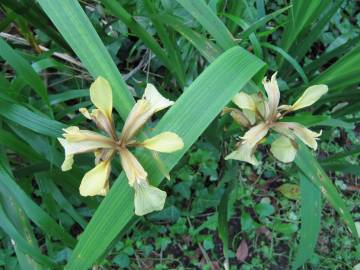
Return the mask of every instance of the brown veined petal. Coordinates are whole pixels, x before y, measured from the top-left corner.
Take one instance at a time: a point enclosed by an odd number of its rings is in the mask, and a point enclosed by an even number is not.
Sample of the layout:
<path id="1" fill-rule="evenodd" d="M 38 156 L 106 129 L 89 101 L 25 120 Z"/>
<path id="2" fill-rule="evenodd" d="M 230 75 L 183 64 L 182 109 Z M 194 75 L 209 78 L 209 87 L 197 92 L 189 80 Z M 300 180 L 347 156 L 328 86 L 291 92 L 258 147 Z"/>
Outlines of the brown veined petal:
<path id="1" fill-rule="evenodd" d="M 255 103 L 252 97 L 246 93 L 242 92 L 240 92 L 233 97 L 232 101 L 241 109 L 246 109 L 251 111 L 255 113 L 256 109 Z"/>
<path id="2" fill-rule="evenodd" d="M 262 122 L 257 125 L 253 127 L 246 132 L 242 138 L 245 141 L 242 143 L 251 145 L 249 146 L 254 146 L 264 138 L 268 132 L 269 128 L 267 124 L 263 122 Z"/>
<path id="3" fill-rule="evenodd" d="M 296 145 L 295 144 L 292 140 L 285 136 L 281 136 L 275 140 L 271 145 L 270 151 L 275 157 L 277 159 L 282 162 L 287 163 L 292 162 L 295 158 L 297 151 Z"/>
<path id="4" fill-rule="evenodd" d="M 108 180 L 111 170 L 111 166 L 110 161 L 105 161 L 101 162 L 95 167 L 91 170 L 86 173 L 83 178 L 80 185 L 79 189 L 82 196 L 91 196 L 100 195 L 104 196 L 107 194 L 109 187 Z"/>
<path id="5" fill-rule="evenodd" d="M 228 159 L 234 159 L 247 162 L 257 167 L 258 163 L 258 162 L 255 157 L 254 152 L 256 148 L 258 143 L 265 137 L 268 132 L 269 128 L 267 124 L 263 122 L 253 127 L 246 132 L 242 138 L 243 138 L 243 140 L 238 148 L 227 156 L 225 157 L 226 161 Z"/>
<path id="6" fill-rule="evenodd" d="M 90 89 L 90 98 L 92 102 L 97 108 L 101 110 L 106 117 L 111 121 L 112 119 L 112 90 L 110 85 L 107 80 L 102 77 L 99 77 L 91 84 Z"/>
<path id="7" fill-rule="evenodd" d="M 149 213 L 162 210 L 164 206 L 167 194 L 163 191 L 155 187 L 150 185 L 147 181 L 139 178 L 134 186 L 135 192 L 134 200 L 135 210 L 135 215 L 142 216 Z"/>
<path id="8" fill-rule="evenodd" d="M 125 148 L 121 148 L 119 151 L 121 159 L 121 164 L 124 171 L 128 179 L 129 183 L 130 186 L 134 186 L 134 184 L 136 181 L 136 179 L 147 179 L 147 173 L 142 166 L 135 156 L 128 150 Z"/>
<path id="9" fill-rule="evenodd" d="M 176 133 L 170 132 L 163 132 L 142 142 L 141 145 L 146 148 L 152 150 L 159 152 L 168 153 L 169 153 L 182 149 L 184 145 L 183 141 Z"/>
<path id="10" fill-rule="evenodd" d="M 292 129 L 290 127 L 288 123 L 289 122 L 276 122 L 271 125 L 271 129 L 272 129 L 280 134 L 292 139 L 293 140 L 295 140 L 295 136 Z"/>
<path id="11" fill-rule="evenodd" d="M 132 109 L 129 114 L 127 118 L 123 127 L 120 139 L 122 145 L 123 143 L 125 146 L 127 142 L 128 142 L 137 134 L 141 127 L 143 127 L 148 120 L 150 119 L 154 112 L 151 109 L 150 104 L 147 100 L 139 99 Z"/>
<path id="12" fill-rule="evenodd" d="M 71 126 L 62 130 L 66 133 L 62 134 L 65 139 L 69 142 L 83 142 L 87 141 L 91 142 L 92 141 L 100 143 L 112 145 L 114 144 L 114 140 L 98 133 L 92 131 L 86 130 L 82 130 L 75 126 Z"/>
<path id="13" fill-rule="evenodd" d="M 162 96 L 155 87 L 155 86 L 151 84 L 147 84 L 147 85 L 144 92 L 143 99 L 149 101 L 151 109 L 154 113 L 166 108 L 174 104 L 174 102 Z"/>
<path id="14" fill-rule="evenodd" d="M 98 128 L 104 131 L 111 137 L 115 140 L 117 140 L 117 138 L 116 134 L 112 120 L 105 116 L 103 112 L 99 109 L 94 109 L 90 114 L 89 111 L 85 108 L 80 108 L 79 110 L 83 115 L 86 118 L 90 120 L 94 121 Z"/>
<path id="15" fill-rule="evenodd" d="M 236 122 L 241 126 L 244 127 L 249 127 L 250 125 L 250 123 L 248 119 L 243 112 L 238 109 L 230 108 L 225 107 L 223 110 L 223 113 L 230 113 L 230 115 L 234 120 Z"/>
<path id="16" fill-rule="evenodd" d="M 280 99 L 280 93 L 277 82 L 276 77 L 277 72 L 275 72 L 272 76 L 270 81 L 269 81 L 265 78 L 264 77 L 263 84 L 268 97 L 268 110 L 269 110 L 266 116 L 267 120 L 271 118 L 276 117 L 277 109 Z"/>
<path id="17" fill-rule="evenodd" d="M 236 160 L 247 162 L 255 166 L 259 165 L 258 164 L 258 161 L 255 156 L 254 153 L 256 149 L 256 145 L 253 146 L 248 143 L 243 143 L 234 151 L 225 157 L 225 160 L 233 159 Z"/>
<path id="18" fill-rule="evenodd" d="M 91 113 L 91 118 L 96 124 L 98 128 L 104 131 L 111 137 L 115 140 L 117 140 L 117 138 L 114 126 L 112 119 L 110 119 L 104 115 L 104 113 L 99 109 L 93 109 Z"/>
<path id="19" fill-rule="evenodd" d="M 95 141 L 78 141 L 72 142 L 67 140 L 63 138 L 58 138 L 58 140 L 63 147 L 65 151 L 65 155 L 68 156 L 76 154 L 88 152 L 92 152 L 98 149 L 104 148 L 111 149 L 115 147 L 113 143 L 114 142 L 105 143 L 107 142 Z"/>
<path id="20" fill-rule="evenodd" d="M 100 149 L 95 151 L 94 150 L 95 160 L 95 165 L 96 165 L 103 161 L 110 160 L 111 160 L 115 153 L 115 150 L 113 149 Z"/>
<path id="21" fill-rule="evenodd" d="M 297 110 L 310 106 L 320 99 L 321 97 L 322 96 L 328 92 L 328 87 L 329 86 L 321 84 L 323 85 L 314 85 L 307 88 L 299 99 L 291 106 L 291 110 L 293 111 Z"/>

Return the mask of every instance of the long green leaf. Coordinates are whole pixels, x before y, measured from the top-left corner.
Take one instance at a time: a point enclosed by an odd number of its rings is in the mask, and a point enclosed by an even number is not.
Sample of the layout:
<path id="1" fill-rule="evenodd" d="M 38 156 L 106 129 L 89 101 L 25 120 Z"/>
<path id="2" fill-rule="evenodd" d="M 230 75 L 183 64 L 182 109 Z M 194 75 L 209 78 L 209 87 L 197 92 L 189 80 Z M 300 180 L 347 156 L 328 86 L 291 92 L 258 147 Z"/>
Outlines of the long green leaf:
<path id="1" fill-rule="evenodd" d="M 185 153 L 222 109 L 231 99 L 265 64 L 238 46 L 227 51 L 211 64 L 193 83 L 176 102 L 174 106 L 167 112 L 154 129 L 154 133 L 159 133 L 163 131 L 172 131 L 178 134 L 184 141 L 184 148 L 174 154 L 161 156 L 168 170 L 171 170 Z M 121 174 L 97 210 L 82 236 L 71 257 L 66 269 L 78 270 L 89 268 L 100 255 L 104 253 L 114 239 L 126 226 L 133 217 L 133 206 L 128 204 L 133 200 L 133 192 L 127 183 L 125 175 Z M 148 173 L 153 185 L 158 185 L 163 178 L 163 174 L 154 167 L 151 156 L 142 154 L 138 156 Z"/>
<path id="2" fill-rule="evenodd" d="M 305 263 L 314 254 L 314 250 L 317 242 L 318 235 L 320 231 L 321 211 L 321 193 L 319 188 L 315 186 L 313 182 L 301 173 L 299 173 L 300 177 L 301 206 L 301 220 L 300 241 L 296 255 L 294 261 L 292 265 L 292 269 L 295 270 Z"/>
<path id="3" fill-rule="evenodd" d="M 323 195 L 337 212 L 349 228 L 352 233 L 354 237 L 358 242 L 359 238 L 352 216 L 338 191 L 329 178 L 323 170 L 309 149 L 301 143 L 299 146 L 299 150 L 295 162 L 298 167 L 304 175 L 314 183 L 321 191 Z"/>
<path id="4" fill-rule="evenodd" d="M 74 0 L 64 0 L 55 2 L 51 0 L 37 0 L 42 8 L 49 17 L 71 47 L 94 78 L 102 76 L 108 80 L 112 87 L 113 91 L 114 107 L 118 111 L 122 118 L 125 118 L 135 102 L 111 57 L 94 29 L 85 13 L 78 2 Z"/>

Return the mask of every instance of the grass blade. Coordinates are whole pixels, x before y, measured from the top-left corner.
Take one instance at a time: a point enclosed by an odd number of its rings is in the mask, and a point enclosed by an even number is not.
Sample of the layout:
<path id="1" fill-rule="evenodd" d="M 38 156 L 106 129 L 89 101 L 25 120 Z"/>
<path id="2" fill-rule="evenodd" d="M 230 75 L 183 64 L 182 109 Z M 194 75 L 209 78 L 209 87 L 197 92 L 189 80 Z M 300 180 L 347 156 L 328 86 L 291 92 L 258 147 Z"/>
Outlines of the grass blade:
<path id="1" fill-rule="evenodd" d="M 192 84 L 176 102 L 172 108 L 167 112 L 154 129 L 154 133 L 159 133 L 163 131 L 171 131 L 176 133 L 184 140 L 184 148 L 171 155 L 161 155 L 163 161 L 169 171 L 170 171 L 216 116 L 229 101 L 265 64 L 238 46 L 227 51 L 211 64 Z M 133 191 L 128 185 L 123 172 L 118 178 L 108 194 L 100 205 L 80 239 L 65 270 L 72 270 L 88 269 L 105 251 L 114 239 L 126 226 L 133 217 L 133 206 L 129 206 L 129 202 L 133 201 Z M 155 167 L 151 155 L 138 155 L 141 162 L 149 174 L 152 184 L 157 185 L 163 180 L 163 174 Z"/>
<path id="2" fill-rule="evenodd" d="M 285 59 L 290 63 L 300 76 L 304 82 L 304 83 L 308 84 L 309 82 L 309 81 L 304 71 L 299 63 L 289 54 L 286 51 L 279 47 L 273 45 L 269 43 L 262 43 L 262 47 L 263 46 L 272 50 L 280 54 Z"/>

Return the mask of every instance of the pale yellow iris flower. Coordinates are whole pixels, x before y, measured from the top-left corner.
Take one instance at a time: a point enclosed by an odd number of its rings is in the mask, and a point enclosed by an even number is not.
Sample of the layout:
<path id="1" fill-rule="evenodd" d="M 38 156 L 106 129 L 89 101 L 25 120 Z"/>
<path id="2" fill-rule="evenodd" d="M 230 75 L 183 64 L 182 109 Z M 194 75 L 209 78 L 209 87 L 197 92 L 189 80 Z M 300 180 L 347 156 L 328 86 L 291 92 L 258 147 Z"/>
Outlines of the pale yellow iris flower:
<path id="1" fill-rule="evenodd" d="M 170 153 L 183 148 L 183 141 L 178 135 L 172 132 L 164 132 L 140 142 L 135 138 L 139 131 L 151 117 L 155 113 L 172 105 L 174 102 L 163 97 L 152 84 L 148 84 L 141 99 L 139 99 L 130 112 L 124 124 L 122 132 L 120 136 L 116 133 L 112 116 L 112 90 L 109 83 L 103 77 L 98 77 L 94 83 L 90 86 L 90 99 L 97 109 L 93 109 L 91 113 L 85 108 L 81 108 L 80 111 L 87 119 L 94 121 L 98 128 L 103 131 L 106 135 L 86 130 L 82 130 L 75 126 L 67 127 L 64 131 L 63 138 L 57 138 L 65 150 L 65 159 L 62 165 L 62 170 L 66 171 L 72 168 L 74 154 L 89 152 L 95 152 L 95 167 L 86 173 L 83 178 L 79 189 L 82 196 L 106 195 L 109 190 L 109 177 L 111 170 L 111 161 L 116 153 L 120 153 L 121 163 L 122 167 L 128 179 L 130 186 L 134 188 L 135 194 L 134 198 L 135 210 L 135 215 L 144 215 L 153 211 L 157 211 L 163 209 L 166 197 L 166 192 L 150 185 L 147 178 L 148 174 L 134 155 L 128 149 L 132 147 L 142 147 L 159 152 Z"/>
<path id="2" fill-rule="evenodd" d="M 250 128 L 244 135 L 238 145 L 236 150 L 229 154 L 225 159 L 233 159 L 247 162 L 255 166 L 259 164 L 254 154 L 257 146 L 271 130 L 281 134 L 271 145 L 270 152 L 279 160 L 286 163 L 294 160 L 297 152 L 296 137 L 311 148 L 317 150 L 317 140 L 321 133 L 314 132 L 298 123 L 292 122 L 278 122 L 286 114 L 312 105 L 323 95 L 327 93 L 328 89 L 327 85 L 315 85 L 307 88 L 299 99 L 292 105 L 285 105 L 279 106 L 280 94 L 275 74 L 272 75 L 270 82 L 264 77 L 263 84 L 268 98 L 266 100 L 260 95 L 251 95 L 241 92 L 234 97 L 233 102 L 241 109 L 225 108 L 224 112 L 229 112 L 233 119 L 241 125 Z"/>

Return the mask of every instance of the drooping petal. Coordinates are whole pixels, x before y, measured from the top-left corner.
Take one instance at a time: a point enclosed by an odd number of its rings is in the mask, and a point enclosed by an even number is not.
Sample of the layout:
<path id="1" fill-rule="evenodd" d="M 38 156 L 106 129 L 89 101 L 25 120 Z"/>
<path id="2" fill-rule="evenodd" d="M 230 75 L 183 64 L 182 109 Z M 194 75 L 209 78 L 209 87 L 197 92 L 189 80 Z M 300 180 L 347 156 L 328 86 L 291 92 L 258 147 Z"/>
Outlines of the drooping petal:
<path id="1" fill-rule="evenodd" d="M 163 132 L 142 142 L 141 144 L 146 148 L 152 150 L 160 152 L 169 153 L 182 149 L 184 145 L 183 141 L 176 133 L 170 132 Z"/>
<path id="2" fill-rule="evenodd" d="M 263 122 L 262 122 L 257 125 L 253 127 L 246 132 L 242 138 L 248 144 L 251 146 L 253 146 L 257 144 L 261 139 L 265 137 L 268 132 L 269 128 L 267 124 Z"/>
<path id="3" fill-rule="evenodd" d="M 109 188 L 108 181 L 111 169 L 110 161 L 105 161 L 101 162 L 95 167 L 91 170 L 86 173 L 83 178 L 79 188 L 81 196 L 91 196 L 100 195 L 105 196 L 107 193 Z"/>
<path id="4" fill-rule="evenodd" d="M 297 110 L 310 106 L 320 99 L 321 97 L 322 96 L 328 92 L 328 88 L 327 85 L 314 85 L 307 88 L 299 99 L 291 106 L 291 110 L 293 111 Z"/>
<path id="5" fill-rule="evenodd" d="M 93 104 L 104 113 L 104 114 L 109 120 L 112 119 L 112 90 L 110 85 L 107 80 L 102 77 L 99 77 L 91 84 L 90 89 L 90 98 Z"/>
<path id="6" fill-rule="evenodd" d="M 272 76 L 270 81 L 269 81 L 265 78 L 264 77 L 263 84 L 268 97 L 268 114 L 266 115 L 267 119 L 271 118 L 276 116 L 277 110 L 278 104 L 279 106 L 280 97 L 280 93 L 277 82 L 276 77 L 277 72 L 275 72 Z"/>
<path id="7" fill-rule="evenodd" d="M 134 200 L 135 210 L 135 215 L 142 216 L 149 213 L 162 210 L 164 206 L 167 194 L 163 191 L 157 188 L 152 186 L 145 180 L 138 181 L 134 186 L 135 192 Z"/>
<path id="8" fill-rule="evenodd" d="M 237 149 L 225 157 L 225 160 L 233 159 L 236 160 L 247 162 L 255 166 L 259 165 L 258 164 L 258 160 L 256 158 L 254 154 L 254 152 L 256 149 L 256 145 L 254 146 L 249 145 L 251 144 L 246 143 L 245 144 L 241 144 Z"/>
<path id="9" fill-rule="evenodd" d="M 140 163 L 137 159 L 130 151 L 125 148 L 123 148 L 119 150 L 119 151 L 121 159 L 121 164 L 124 171 L 128 179 L 129 183 L 130 186 L 134 186 L 134 184 L 136 181 L 136 179 L 147 179 L 147 174 L 146 172 Z"/>
<path id="10" fill-rule="evenodd" d="M 268 132 L 269 128 L 267 124 L 263 122 L 253 127 L 245 133 L 243 137 L 242 138 L 243 140 L 238 148 L 227 156 L 225 157 L 226 161 L 228 159 L 234 159 L 247 162 L 255 166 L 259 163 L 258 162 L 255 157 L 254 152 L 256 149 L 258 143 L 265 137 Z"/>
<path id="11" fill-rule="evenodd" d="M 132 109 L 129 114 L 127 118 L 123 127 L 121 135 L 120 140 L 122 144 L 126 144 L 129 141 L 137 134 L 141 127 L 145 125 L 146 122 L 150 119 L 154 112 L 151 109 L 150 104 L 147 100 L 139 99 Z"/>
<path id="12" fill-rule="evenodd" d="M 151 84 L 147 84 L 147 85 L 144 92 L 143 99 L 149 101 L 150 105 L 152 111 L 157 112 L 174 104 L 174 102 L 162 96 L 155 87 L 155 86 Z"/>
<path id="13" fill-rule="evenodd" d="M 65 151 L 66 156 L 80 153 L 91 152 L 102 148 L 111 149 L 115 147 L 114 142 L 110 140 L 111 141 L 101 140 L 70 140 L 62 138 L 58 138 L 58 140 L 63 147 Z"/>
<path id="14" fill-rule="evenodd" d="M 285 136 L 293 140 L 295 140 L 295 136 L 292 129 L 291 128 L 291 124 L 290 126 L 288 122 L 276 122 L 271 125 L 271 127 L 272 129 L 280 134 Z"/>
<path id="15" fill-rule="evenodd" d="M 253 96 L 251 96 L 244 92 L 240 92 L 233 97 L 232 101 L 241 109 L 246 109 L 251 111 L 255 113 L 256 109 L 255 103 L 252 97 Z"/>
<path id="16" fill-rule="evenodd" d="M 111 139 L 105 136 L 95 132 L 87 130 L 82 130 L 75 126 L 71 126 L 62 130 L 66 133 L 63 133 L 63 137 L 69 142 L 76 142 L 91 141 L 98 142 L 100 143 L 113 145 L 114 141 Z"/>
<path id="17" fill-rule="evenodd" d="M 321 132 L 319 133 L 314 132 L 298 123 L 292 122 L 278 122 L 273 124 L 271 128 L 273 129 L 279 133 L 284 135 L 292 139 L 295 139 L 294 135 L 295 136 L 296 136 L 303 142 L 311 148 L 315 150 L 317 149 L 317 139 L 321 134 Z"/>
<path id="18" fill-rule="evenodd" d="M 292 162 L 295 158 L 297 152 L 297 148 L 295 146 L 295 142 L 294 142 L 287 137 L 285 136 L 281 136 L 275 140 L 271 145 L 271 146 L 270 150 L 275 157 L 277 159 L 282 162 L 287 163 Z"/>
<path id="19" fill-rule="evenodd" d="M 320 136 L 321 136 L 321 132 L 318 133 L 314 132 L 307 128 L 297 123 L 292 123 L 292 125 L 291 127 L 295 135 L 304 143 L 314 150 L 318 149 L 317 148 L 317 143 L 316 139 Z"/>

